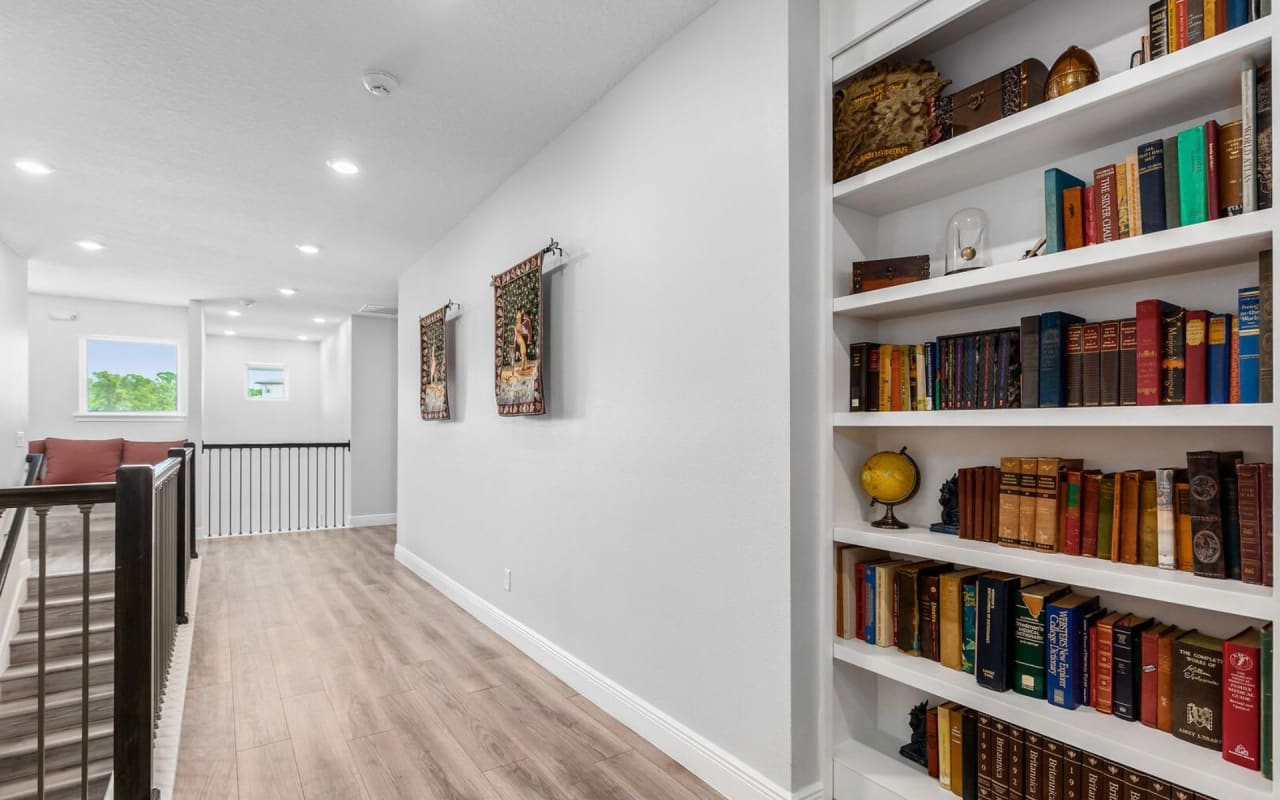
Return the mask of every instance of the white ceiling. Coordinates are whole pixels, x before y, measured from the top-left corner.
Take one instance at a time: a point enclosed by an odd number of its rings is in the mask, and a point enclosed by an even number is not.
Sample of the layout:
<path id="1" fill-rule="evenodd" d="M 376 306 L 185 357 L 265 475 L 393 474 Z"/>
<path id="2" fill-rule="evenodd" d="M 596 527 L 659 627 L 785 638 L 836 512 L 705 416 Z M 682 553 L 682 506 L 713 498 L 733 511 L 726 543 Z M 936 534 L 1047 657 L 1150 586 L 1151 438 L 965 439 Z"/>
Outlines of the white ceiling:
<path id="1" fill-rule="evenodd" d="M 715 0 L 276 0 L 260 2 L 209 2 L 202 0 L 7 0 L 0 5 L 0 238 L 31 261 L 30 288 L 37 292 L 177 304 L 193 299 L 257 298 L 258 304 L 235 323 L 243 335 L 296 335 L 313 315 L 344 316 L 367 302 L 394 305 L 396 278 L 470 209 L 669 36 L 710 6 Z M 360 84 L 367 69 L 389 70 L 401 79 L 401 89 L 390 98 L 374 98 Z M 17 157 L 41 158 L 58 172 L 37 178 L 12 169 Z M 334 156 L 353 158 L 364 171 L 345 179 L 324 166 Z M 73 242 L 88 238 L 104 242 L 105 251 L 85 254 Z M 303 257 L 294 244 L 319 243 L 321 255 Z M 275 293 L 283 285 L 300 292 L 286 301 Z"/>

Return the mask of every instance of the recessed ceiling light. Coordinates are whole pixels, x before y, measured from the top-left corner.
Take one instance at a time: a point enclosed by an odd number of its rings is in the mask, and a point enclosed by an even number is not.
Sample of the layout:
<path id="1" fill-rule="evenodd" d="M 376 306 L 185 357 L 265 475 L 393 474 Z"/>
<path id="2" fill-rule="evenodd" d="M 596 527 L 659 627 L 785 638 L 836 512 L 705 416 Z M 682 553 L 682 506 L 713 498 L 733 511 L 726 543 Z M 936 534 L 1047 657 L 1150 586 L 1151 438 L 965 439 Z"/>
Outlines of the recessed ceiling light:
<path id="1" fill-rule="evenodd" d="M 315 255 L 319 253 L 320 249 L 317 245 L 311 244 L 299 244 L 295 246 L 298 251 L 306 255 Z"/>
<path id="2" fill-rule="evenodd" d="M 291 288 L 279 288 L 278 291 L 281 295 L 286 296 L 292 296 L 296 294 L 298 290 Z"/>
<path id="3" fill-rule="evenodd" d="M 359 166 L 350 160 L 338 158 L 326 160 L 326 164 L 334 171 L 343 175 L 354 175 L 360 172 Z"/>
<path id="4" fill-rule="evenodd" d="M 237 336 L 236 331 L 232 330 L 224 330 L 224 335 L 229 336 Z"/>
<path id="5" fill-rule="evenodd" d="M 309 337 L 305 335 L 300 335 L 296 338 L 301 341 L 307 341 Z"/>
<path id="6" fill-rule="evenodd" d="M 96 252 L 105 249 L 103 244 L 94 240 L 78 240 L 75 244 L 83 250 L 91 252 Z"/>
<path id="7" fill-rule="evenodd" d="M 226 311 L 227 315 L 233 317 L 237 317 L 241 316 L 242 312 L 233 309 Z"/>
<path id="8" fill-rule="evenodd" d="M 317 324 L 323 324 L 326 322 L 325 318 L 321 317 L 316 317 L 312 320 Z"/>
<path id="9" fill-rule="evenodd" d="M 49 175 L 55 171 L 53 168 L 42 162 L 36 160 L 23 158 L 15 160 L 15 166 L 23 172 L 33 175 Z"/>

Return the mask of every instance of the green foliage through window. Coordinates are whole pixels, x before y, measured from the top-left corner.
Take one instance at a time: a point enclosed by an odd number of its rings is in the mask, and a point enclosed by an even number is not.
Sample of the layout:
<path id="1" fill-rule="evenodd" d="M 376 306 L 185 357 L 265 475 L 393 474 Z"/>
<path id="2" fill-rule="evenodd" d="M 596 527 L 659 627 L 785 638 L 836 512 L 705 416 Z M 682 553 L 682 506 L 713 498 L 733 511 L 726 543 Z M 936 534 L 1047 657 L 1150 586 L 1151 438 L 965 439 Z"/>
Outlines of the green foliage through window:
<path id="1" fill-rule="evenodd" d="M 86 338 L 84 342 L 85 372 L 85 410 L 91 413 L 175 413 L 179 411 L 178 388 L 178 348 L 174 342 L 136 341 L 102 338 Z"/>
<path id="2" fill-rule="evenodd" d="M 177 412 L 177 377 L 175 372 L 159 372 L 153 379 L 137 374 L 123 375 L 106 371 L 97 371 L 90 376 L 88 386 L 88 411 L 93 412 Z"/>

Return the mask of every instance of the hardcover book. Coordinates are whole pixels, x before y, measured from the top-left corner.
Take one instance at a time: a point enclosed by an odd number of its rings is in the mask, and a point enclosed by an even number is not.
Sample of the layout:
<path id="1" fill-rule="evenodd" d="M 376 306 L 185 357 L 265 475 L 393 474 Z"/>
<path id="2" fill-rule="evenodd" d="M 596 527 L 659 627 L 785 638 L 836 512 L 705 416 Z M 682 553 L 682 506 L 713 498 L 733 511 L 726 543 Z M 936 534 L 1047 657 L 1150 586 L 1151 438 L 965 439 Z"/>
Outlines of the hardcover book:
<path id="1" fill-rule="evenodd" d="M 1239 403 L 1258 403 L 1260 398 L 1259 384 L 1260 372 L 1260 344 L 1259 340 L 1260 298 L 1259 288 L 1255 286 L 1238 290 L 1238 365 Z"/>
<path id="2" fill-rule="evenodd" d="M 1266 403 L 1273 403 L 1273 306 L 1272 251 L 1268 249 L 1259 253 L 1259 402 Z"/>
<path id="3" fill-rule="evenodd" d="M 1153 299 L 1140 301 L 1137 305 L 1136 318 L 1136 340 L 1137 349 L 1136 360 L 1137 404 L 1141 406 L 1159 405 L 1161 401 L 1162 369 L 1165 352 L 1165 318 L 1182 309 L 1170 303 Z"/>
<path id="4" fill-rule="evenodd" d="M 1050 168 L 1044 172 L 1044 186 L 1046 239 L 1045 254 L 1060 252 L 1066 249 L 1066 237 L 1064 229 L 1063 196 L 1068 189 L 1085 187 L 1083 181 L 1057 168 Z"/>
<path id="5" fill-rule="evenodd" d="M 1055 311 L 1040 315 L 1039 348 L 1039 389 L 1038 394 L 1040 407 L 1064 407 L 1066 403 L 1066 361 L 1065 352 L 1067 329 L 1070 325 L 1085 322 L 1082 318 L 1065 312 Z"/>
<path id="6" fill-rule="evenodd" d="M 1236 466 L 1237 480 L 1238 513 L 1240 537 L 1241 578 L 1245 583 L 1255 585 L 1264 585 L 1262 533 L 1262 510 L 1260 506 L 1260 488 L 1261 464 L 1242 464 Z"/>
<path id="7" fill-rule="evenodd" d="M 1193 631 L 1178 638 L 1174 645 L 1173 694 L 1173 733 L 1177 738 L 1220 752 L 1222 745 L 1223 641 L 1219 639 Z"/>
<path id="8" fill-rule="evenodd" d="M 1209 220 L 1220 218 L 1219 175 L 1220 170 L 1219 125 L 1215 120 L 1209 120 L 1203 124 L 1203 131 L 1205 142 L 1206 194 L 1207 214 Z"/>
<path id="9" fill-rule="evenodd" d="M 1067 585 L 1043 582 L 1021 589 L 1015 609 L 1014 634 L 1014 673 L 1013 688 L 1016 693 L 1041 699 L 1045 698 L 1046 676 L 1046 625 L 1048 618 L 1048 605 L 1069 593 L 1070 589 Z"/>
<path id="10" fill-rule="evenodd" d="M 1193 531 L 1190 513 L 1190 487 L 1187 476 L 1186 470 L 1179 470 L 1175 485 L 1175 503 L 1177 554 L 1177 566 L 1180 571 L 1194 572 Z"/>
<path id="11" fill-rule="evenodd" d="M 1116 165 L 1112 164 L 1094 170 L 1094 180 L 1097 196 L 1097 226 L 1096 241 L 1103 243 L 1113 241 L 1120 238 L 1117 184 L 1118 175 Z"/>
<path id="12" fill-rule="evenodd" d="M 1119 390 L 1120 406 L 1132 406 L 1138 404 L 1138 343 L 1136 318 L 1120 319 Z"/>
<path id="13" fill-rule="evenodd" d="M 1195 573 L 1206 577 L 1227 578 L 1227 566 L 1222 521 L 1222 493 L 1218 454 L 1212 451 L 1188 452 L 1187 457 L 1190 494 L 1190 514 L 1193 532 L 1192 537 Z"/>
<path id="14" fill-rule="evenodd" d="M 1042 457 L 1037 459 L 1035 533 L 1035 549 L 1046 552 L 1057 552 L 1061 551 L 1058 494 L 1061 470 L 1081 469 L 1082 460 Z"/>
<path id="15" fill-rule="evenodd" d="M 1085 670 L 1084 651 L 1085 619 L 1088 614 L 1099 607 L 1099 597 L 1077 594 L 1067 594 L 1050 601 L 1047 613 L 1046 650 L 1045 657 L 1048 665 L 1047 698 L 1051 704 L 1069 709 L 1073 709 L 1085 702 L 1083 677 Z"/>
<path id="16" fill-rule="evenodd" d="M 1159 639 L 1175 626 L 1154 624 L 1145 629 L 1141 634 L 1140 669 L 1140 721 L 1147 727 L 1158 728 L 1159 708 Z"/>
<path id="17" fill-rule="evenodd" d="M 1206 365 L 1207 402 L 1214 404 L 1224 404 L 1230 402 L 1230 367 L 1231 363 L 1230 340 L 1233 314 L 1210 314 L 1208 321 Z"/>
<path id="18" fill-rule="evenodd" d="M 1157 567 L 1159 562 L 1158 513 L 1155 477 L 1154 472 L 1142 472 L 1139 494 L 1139 522 L 1140 526 L 1139 545 L 1140 563 L 1146 566 Z"/>
<path id="19" fill-rule="evenodd" d="M 1141 521 L 1140 490 L 1143 475 L 1142 471 L 1128 471 L 1121 474 L 1121 491 L 1120 546 L 1120 562 L 1128 564 L 1140 564 L 1140 525 Z"/>
<path id="20" fill-rule="evenodd" d="M 950 727 L 949 737 L 950 751 L 951 780 L 949 789 L 955 795 L 962 798 L 966 764 L 964 756 L 963 739 L 964 724 L 965 718 L 973 712 L 965 707 L 957 705 L 953 708 L 949 717 Z"/>
<path id="21" fill-rule="evenodd" d="M 1242 124 L 1240 120 L 1218 126 L 1217 137 L 1218 169 L 1218 211 L 1220 217 L 1235 216 L 1244 213 L 1242 145 Z"/>
<path id="22" fill-rule="evenodd" d="M 1262 555 L 1264 584 L 1269 587 L 1274 585 L 1273 560 L 1273 469 L 1271 463 L 1264 463 L 1260 465 L 1259 484 L 1259 503 L 1261 519 L 1261 535 L 1263 551 Z"/>
<path id="23" fill-rule="evenodd" d="M 1020 490 L 1019 485 L 1021 459 L 1017 457 L 1002 457 L 1000 464 L 999 492 L 998 533 L 997 542 L 1002 545 L 1015 547 L 1019 545 Z"/>
<path id="24" fill-rule="evenodd" d="M 1187 310 L 1185 314 L 1186 325 L 1185 332 L 1185 403 L 1190 404 L 1203 404 L 1208 402 L 1207 389 L 1208 384 L 1207 371 L 1207 344 L 1208 312 L 1204 310 Z"/>
<path id="25" fill-rule="evenodd" d="M 1119 718 L 1134 721 L 1140 718 L 1141 710 L 1141 634 L 1154 623 L 1153 619 L 1129 615 L 1115 623 L 1113 631 L 1113 676 L 1112 680 L 1113 702 L 1113 715 Z"/>
<path id="26" fill-rule="evenodd" d="M 1115 406 L 1120 404 L 1119 378 L 1120 374 L 1120 320 L 1111 320 L 1100 323 L 1099 370 L 1099 404 L 1103 406 Z"/>
<path id="27" fill-rule="evenodd" d="M 1173 646 L 1177 639 L 1187 632 L 1174 626 L 1170 626 L 1160 634 L 1157 644 L 1157 728 L 1166 733 L 1172 733 L 1173 717 Z"/>
<path id="28" fill-rule="evenodd" d="M 1085 246 L 1085 203 L 1084 198 L 1087 187 L 1081 185 L 1065 189 L 1062 193 L 1060 203 L 1064 229 L 1063 248 L 1069 250 Z"/>
<path id="29" fill-rule="evenodd" d="M 1039 408 L 1039 343 L 1040 315 L 1021 317 L 1019 333 L 1019 349 L 1021 357 L 1021 408 Z"/>
<path id="30" fill-rule="evenodd" d="M 961 667 L 962 671 L 971 674 L 975 672 L 977 640 L 977 575 L 962 579 L 962 638 Z"/>
<path id="31" fill-rule="evenodd" d="M 1062 551 L 1069 555 L 1080 555 L 1081 549 L 1081 533 L 1083 474 L 1081 470 L 1068 470 L 1061 473 L 1061 480 L 1065 480 L 1065 523 L 1061 531 Z"/>
<path id="32" fill-rule="evenodd" d="M 1223 544 L 1228 577 L 1239 581 L 1242 577 L 1238 505 L 1237 465 L 1244 462 L 1242 451 L 1218 452 L 1219 462 L 1219 472 L 1221 483 Z"/>
<path id="33" fill-rule="evenodd" d="M 1009 763 L 1008 776 L 1009 780 L 1008 793 L 1009 797 L 1023 797 L 1025 790 L 1025 729 L 1010 724 L 1007 728 L 1009 744 L 1008 751 Z"/>
<path id="34" fill-rule="evenodd" d="M 1161 393 L 1159 404 L 1180 405 L 1186 403 L 1186 313 L 1184 309 L 1174 308 L 1165 313 L 1161 319 L 1163 346 L 1161 357 Z"/>
<path id="35" fill-rule="evenodd" d="M 1021 457 L 1020 462 L 1020 473 L 1019 484 L 1020 492 L 1019 515 L 1019 543 L 1022 548 L 1034 549 L 1036 545 L 1036 531 L 1038 458 Z"/>
<path id="36" fill-rule="evenodd" d="M 1097 693 L 1094 707 L 1099 713 L 1111 714 L 1113 709 L 1113 654 L 1114 630 L 1116 623 L 1126 616 L 1123 612 L 1112 612 L 1099 619 L 1096 628 L 1097 632 L 1096 639 L 1097 668 L 1095 678 Z"/>
<path id="37" fill-rule="evenodd" d="M 1099 489 L 1096 551 L 1092 554 L 1097 558 L 1110 560 L 1112 543 L 1113 515 L 1115 507 L 1116 476 L 1113 472 L 1102 476 Z"/>
<path id="38" fill-rule="evenodd" d="M 979 577 L 977 583 L 977 637 L 975 677 L 980 685 L 996 691 L 1006 691 L 1011 688 L 1013 673 L 1013 628 L 1016 593 L 1020 588 L 1031 583 L 1032 579 L 992 571 Z"/>
<path id="39" fill-rule="evenodd" d="M 1164 139 L 1164 153 L 1165 207 L 1166 227 L 1170 229 L 1180 227 L 1181 223 L 1179 173 L 1178 137 L 1174 136 Z"/>
<path id="40" fill-rule="evenodd" d="M 1262 630 L 1260 647 L 1261 679 L 1260 767 L 1263 776 L 1269 780 L 1273 779 L 1273 718 L 1273 626 L 1269 623 Z"/>
<path id="41" fill-rule="evenodd" d="M 1083 324 L 1077 323 L 1068 326 L 1066 330 L 1066 407 L 1079 407 L 1083 405 Z"/>
<path id="42" fill-rule="evenodd" d="M 926 714 L 926 766 L 928 774 L 936 780 L 939 776 L 938 720 L 939 708 L 935 706 L 927 709 Z"/>
<path id="43" fill-rule="evenodd" d="M 1180 213 L 1181 226 L 1208 221 L 1207 158 L 1205 135 L 1203 125 L 1179 132 L 1177 136 Z"/>
<path id="44" fill-rule="evenodd" d="M 1100 517 L 1101 488 L 1103 477 L 1099 470 L 1087 470 L 1082 473 L 1081 506 L 1081 540 L 1080 549 L 1077 555 L 1096 557 Z"/>
<path id="45" fill-rule="evenodd" d="M 961 749 L 963 765 L 961 787 L 961 797 L 965 800 L 977 800 L 978 796 L 978 723 L 977 712 L 967 708 L 962 715 L 962 736 Z"/>
<path id="46" fill-rule="evenodd" d="M 1101 323 L 1086 323 L 1081 328 L 1082 394 L 1082 406 L 1095 407 L 1101 405 Z"/>
<path id="47" fill-rule="evenodd" d="M 1160 468 L 1155 471 L 1155 491 L 1157 550 L 1157 566 L 1163 569 L 1177 569 L 1177 549 L 1175 499 L 1175 484 L 1178 468 Z"/>
<path id="48" fill-rule="evenodd" d="M 1272 149 L 1269 145 L 1271 141 L 1272 131 L 1271 68 L 1270 64 L 1258 66 L 1256 73 L 1256 92 L 1255 141 L 1263 144 L 1256 148 L 1256 178 L 1257 204 L 1258 210 L 1272 208 Z"/>
<path id="49" fill-rule="evenodd" d="M 895 619 L 895 605 L 894 600 L 897 570 L 909 561 L 897 560 L 875 564 L 874 569 L 875 576 L 873 583 L 876 598 L 875 609 L 874 641 L 877 646 L 890 647 L 896 644 L 897 633 Z"/>
<path id="50" fill-rule="evenodd" d="M 1153 60 L 1163 56 L 1170 52 L 1168 48 L 1167 4 L 1166 0 L 1158 0 L 1149 6 L 1149 44 L 1150 56 Z"/>
<path id="51" fill-rule="evenodd" d="M 1261 708 L 1261 630 L 1250 628 L 1223 643 L 1222 751 L 1224 760 L 1256 771 L 1261 768 L 1260 748 Z"/>
<path id="52" fill-rule="evenodd" d="M 1137 156 L 1141 214 L 1141 229 L 1144 234 L 1166 230 L 1165 213 L 1165 174 L 1164 143 L 1162 139 L 1139 145 Z M 1155 32 L 1153 28 L 1152 34 L 1153 50 L 1154 48 Z"/>
<path id="53" fill-rule="evenodd" d="M 1041 739 L 1044 780 L 1043 779 L 1043 800 L 1065 800 L 1065 770 L 1063 760 L 1063 753 L 1064 745 L 1060 742 L 1045 737 Z"/>
<path id="54" fill-rule="evenodd" d="M 978 781 L 977 790 L 979 798 L 992 798 L 994 790 L 992 782 L 992 767 L 994 755 L 994 726 L 991 716 L 980 713 L 976 716 L 978 720 Z"/>
<path id="55" fill-rule="evenodd" d="M 1121 239 L 1127 238 L 1135 233 L 1131 229 L 1132 216 L 1131 201 L 1131 188 L 1129 168 L 1126 162 L 1122 161 L 1115 164 L 1115 182 L 1117 233 L 1117 237 Z"/>
<path id="56" fill-rule="evenodd" d="M 1024 796 L 1025 800 L 1044 800 L 1043 740 L 1040 734 L 1027 729 L 1024 734 L 1023 757 L 1023 776 Z"/>
<path id="57" fill-rule="evenodd" d="M 940 704 L 938 708 L 939 768 L 938 780 L 941 787 L 949 791 L 951 787 L 951 712 L 958 707 L 956 703 L 949 701 Z"/>
<path id="58" fill-rule="evenodd" d="M 879 345 L 861 341 L 850 346 L 850 396 L 849 411 L 868 411 L 871 388 L 871 374 L 869 369 L 870 351 L 874 348 L 878 353 Z"/>

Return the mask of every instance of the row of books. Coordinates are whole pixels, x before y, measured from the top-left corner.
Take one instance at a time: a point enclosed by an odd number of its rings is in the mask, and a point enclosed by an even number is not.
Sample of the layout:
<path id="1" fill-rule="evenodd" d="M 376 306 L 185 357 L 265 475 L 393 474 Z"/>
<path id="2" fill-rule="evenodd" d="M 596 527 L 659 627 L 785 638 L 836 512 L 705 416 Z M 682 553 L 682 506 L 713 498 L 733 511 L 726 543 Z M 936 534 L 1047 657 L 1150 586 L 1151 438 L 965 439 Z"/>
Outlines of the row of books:
<path id="1" fill-rule="evenodd" d="M 1144 43 L 1144 54 L 1147 60 L 1155 59 L 1205 40 L 1270 14 L 1270 0 L 1157 0 L 1149 6 L 1149 28 Z"/>
<path id="2" fill-rule="evenodd" d="M 1222 124 L 1212 120 L 1169 137 L 1146 142 L 1120 162 L 1095 168 L 1092 185 L 1060 169 L 1050 168 L 1044 172 L 1045 225 L 1045 253 L 1052 253 L 1271 208 L 1270 101 L 1270 66 L 1258 68 L 1248 61 L 1241 73 L 1242 119 Z"/>
<path id="3" fill-rule="evenodd" d="M 1184 308 L 1156 298 L 1139 301 L 1131 318 L 1093 322 L 1061 310 L 1022 317 L 1017 327 L 942 336 L 931 342 L 911 344 L 855 343 L 850 346 L 850 411 L 890 411 L 1166 405 L 1271 402 L 1273 397 L 1272 280 L 1272 250 L 1258 254 L 1259 285 L 1238 290 L 1235 314 Z"/>
<path id="4" fill-rule="evenodd" d="M 1043 800 L 1047 798 L 1062 798 L 1158 800 L 1208 800 L 1212 799 L 1100 756 L 952 702 L 942 703 L 926 710 L 926 768 L 943 789 L 966 800 Z"/>
<path id="5" fill-rule="evenodd" d="M 1242 452 L 1195 451 L 1187 453 L 1187 466 L 1111 472 L 1084 468 L 1083 459 L 1004 456 L 998 469 L 990 466 L 963 468 L 956 473 L 960 518 L 957 532 L 960 538 L 1041 551 L 1191 572 L 1204 577 L 1237 579 L 1253 585 L 1273 586 L 1273 472 L 1271 463 L 1244 463 Z"/>
<path id="6" fill-rule="evenodd" d="M 893 560 L 869 548 L 847 547 L 838 553 L 840 568 L 837 599 L 839 635 L 935 661 L 954 670 L 973 674 L 980 687 L 1042 699 L 1067 710 L 1083 706 L 1175 735 L 1179 739 L 1221 752 L 1225 760 L 1255 770 L 1270 769 L 1270 673 L 1264 682 L 1263 665 L 1270 663 L 1271 631 L 1251 628 L 1226 641 L 1133 614 L 1104 609 L 1098 596 L 1075 593 L 1066 585 L 935 561 Z"/>
<path id="7" fill-rule="evenodd" d="M 904 345 L 861 342 L 850 345 L 850 411 L 917 411 L 959 408 L 988 409 L 1020 407 L 1019 331 L 1016 327 L 998 330 L 943 336 L 932 342 Z"/>

